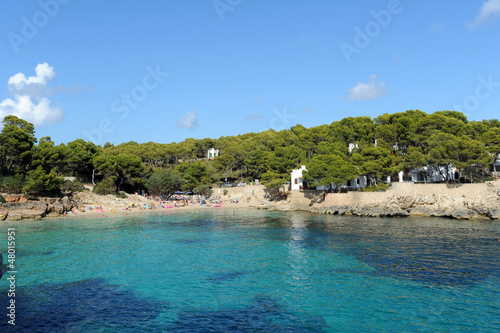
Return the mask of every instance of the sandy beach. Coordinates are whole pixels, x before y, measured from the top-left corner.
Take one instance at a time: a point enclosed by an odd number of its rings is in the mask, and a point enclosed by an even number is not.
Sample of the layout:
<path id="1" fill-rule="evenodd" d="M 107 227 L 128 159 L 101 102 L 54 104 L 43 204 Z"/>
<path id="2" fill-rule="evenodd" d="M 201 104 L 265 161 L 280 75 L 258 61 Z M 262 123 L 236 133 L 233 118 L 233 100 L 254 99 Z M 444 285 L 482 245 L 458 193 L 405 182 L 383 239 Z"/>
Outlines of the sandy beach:
<path id="1" fill-rule="evenodd" d="M 127 198 L 118 198 L 112 195 L 97 195 L 91 192 L 85 192 L 80 193 L 76 196 L 81 203 L 78 207 L 66 213 L 66 216 L 100 216 L 107 217 L 155 212 L 188 211 L 208 209 L 233 209 L 255 207 L 255 200 L 248 200 L 243 194 L 244 200 L 238 199 L 245 191 L 239 191 L 238 195 L 213 196 L 207 199 L 192 197 L 178 198 L 166 201 L 158 197 L 148 196 L 143 196 L 136 194 L 129 194 Z"/>

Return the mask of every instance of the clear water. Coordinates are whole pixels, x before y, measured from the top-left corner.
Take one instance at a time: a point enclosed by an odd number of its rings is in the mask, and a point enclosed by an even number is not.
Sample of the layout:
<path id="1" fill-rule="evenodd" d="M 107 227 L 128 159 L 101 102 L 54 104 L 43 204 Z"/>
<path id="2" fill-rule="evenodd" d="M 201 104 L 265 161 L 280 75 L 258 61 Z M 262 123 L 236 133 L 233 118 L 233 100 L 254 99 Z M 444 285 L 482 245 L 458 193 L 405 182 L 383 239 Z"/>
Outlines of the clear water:
<path id="1" fill-rule="evenodd" d="M 231 211 L 214 209 L 187 214 L 178 212 L 158 214 L 86 219 L 64 218 L 35 221 L 3 222 L 0 226 L 0 245 L 6 262 L 7 227 L 16 227 L 16 243 L 16 328 L 7 324 L 8 284 L 5 275 L 0 281 L 0 332 L 341 332 L 500 332 L 500 223 L 429 219 L 374 219 L 246 210 Z"/>

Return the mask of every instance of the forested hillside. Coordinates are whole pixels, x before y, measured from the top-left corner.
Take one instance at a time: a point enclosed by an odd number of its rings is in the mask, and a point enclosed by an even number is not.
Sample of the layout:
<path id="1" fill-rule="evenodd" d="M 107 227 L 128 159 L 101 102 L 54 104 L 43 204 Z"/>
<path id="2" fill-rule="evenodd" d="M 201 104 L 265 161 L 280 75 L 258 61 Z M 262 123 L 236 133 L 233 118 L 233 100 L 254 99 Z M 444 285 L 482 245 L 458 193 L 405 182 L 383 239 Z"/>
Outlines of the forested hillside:
<path id="1" fill-rule="evenodd" d="M 310 128 L 299 125 L 277 132 L 273 130 L 212 139 L 187 139 L 183 142 L 165 144 L 149 142 L 140 144 L 132 141 L 114 146 L 108 143 L 102 147 L 80 139 L 65 144 L 55 145 L 49 136 L 36 139 L 33 125 L 14 116 L 5 116 L 0 137 L 2 192 L 20 192 L 36 195 L 46 194 L 57 195 L 62 190 L 70 190 L 80 184 L 65 183 L 60 176 L 75 176 L 82 182 L 96 182 L 95 192 L 102 194 L 109 194 L 121 191 L 133 192 L 144 189 L 154 193 L 171 193 L 176 190 L 192 191 L 203 194 L 214 184 L 229 180 L 251 181 L 258 179 L 268 186 L 277 186 L 290 179 L 290 171 L 302 164 L 306 165 L 309 171 L 306 175 L 313 185 L 334 183 L 340 185 L 357 176 L 366 176 L 379 181 L 399 172 L 428 165 L 441 166 L 452 165 L 462 171 L 464 175 L 487 175 L 500 151 L 500 120 L 468 121 L 464 114 L 454 111 L 441 111 L 430 114 L 417 110 L 410 110 L 405 112 L 382 115 L 374 119 L 367 117 L 349 117 L 332 123 Z M 206 152 L 210 148 L 221 149 L 221 156 L 208 161 Z"/>

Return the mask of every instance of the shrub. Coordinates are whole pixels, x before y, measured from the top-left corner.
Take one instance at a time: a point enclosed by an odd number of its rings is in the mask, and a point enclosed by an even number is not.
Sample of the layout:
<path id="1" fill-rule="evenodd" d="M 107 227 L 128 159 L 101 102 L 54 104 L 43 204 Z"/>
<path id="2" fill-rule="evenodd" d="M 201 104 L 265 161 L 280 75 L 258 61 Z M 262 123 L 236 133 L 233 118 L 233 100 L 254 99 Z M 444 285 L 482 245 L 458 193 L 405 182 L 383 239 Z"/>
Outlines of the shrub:
<path id="1" fill-rule="evenodd" d="M 115 194 L 117 189 L 115 183 L 115 177 L 109 177 L 105 178 L 97 184 L 94 188 L 93 192 L 100 195 Z"/>
<path id="2" fill-rule="evenodd" d="M 6 201 L 4 197 L 0 195 L 0 203 L 6 203 Z"/>
<path id="3" fill-rule="evenodd" d="M 78 192 L 82 192 L 86 189 L 81 182 L 80 182 L 76 180 L 75 181 L 65 180 L 63 185 L 61 186 L 61 190 L 64 192 L 72 192 L 70 193 Z"/>
<path id="4" fill-rule="evenodd" d="M 225 197 L 227 195 L 228 191 L 227 189 L 224 189 L 223 194 Z"/>
<path id="5" fill-rule="evenodd" d="M 5 193 L 12 194 L 17 194 L 22 192 L 23 183 L 17 178 L 13 176 L 6 176 L 1 179 L 0 184 L 0 191 Z"/>
<path id="6" fill-rule="evenodd" d="M 125 192 L 121 191 L 117 193 L 116 192 L 116 197 L 123 199 L 124 199 L 128 198 L 127 194 Z"/>
<path id="7" fill-rule="evenodd" d="M 193 193 L 198 194 L 200 194 L 206 197 L 210 197 L 212 194 L 212 190 L 210 185 L 199 185 L 193 189 Z"/>
<path id="8" fill-rule="evenodd" d="M 366 188 L 362 190 L 365 192 L 382 192 L 387 190 L 390 186 L 389 184 L 383 183 L 378 183 L 378 184 L 369 186 Z"/>
<path id="9" fill-rule="evenodd" d="M 59 177 L 55 171 L 56 170 L 52 170 L 47 174 L 41 166 L 40 166 L 35 170 L 29 171 L 26 184 L 21 190 L 29 195 L 37 196 L 38 195 L 56 195 L 60 194 L 61 190 L 61 186 L 64 182 L 63 178 Z"/>

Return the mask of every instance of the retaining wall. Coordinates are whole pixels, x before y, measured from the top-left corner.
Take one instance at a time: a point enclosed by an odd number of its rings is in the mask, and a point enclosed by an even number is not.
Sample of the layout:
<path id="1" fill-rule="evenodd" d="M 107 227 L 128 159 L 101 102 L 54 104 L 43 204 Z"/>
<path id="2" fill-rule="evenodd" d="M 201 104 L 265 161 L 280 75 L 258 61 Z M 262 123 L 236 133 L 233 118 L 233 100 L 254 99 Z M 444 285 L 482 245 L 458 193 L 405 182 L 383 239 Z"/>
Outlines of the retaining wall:
<path id="1" fill-rule="evenodd" d="M 437 196 L 447 195 L 453 197 L 460 197 L 485 196 L 494 194 L 497 187 L 500 187 L 500 181 L 494 181 L 494 182 L 470 184 L 426 184 L 404 183 L 392 183 L 392 185 L 386 192 L 359 192 L 337 193 L 328 193 L 325 195 L 324 206 L 343 205 L 350 205 L 360 203 L 377 203 L 384 202 L 390 197 L 398 195 L 421 194 L 433 194 Z"/>

